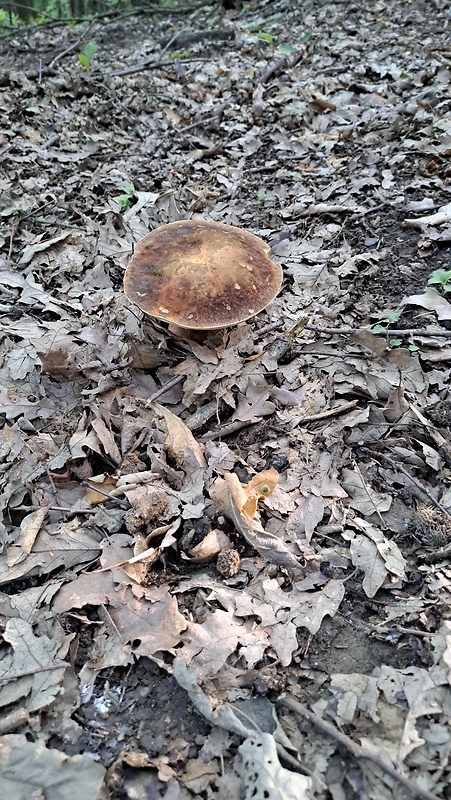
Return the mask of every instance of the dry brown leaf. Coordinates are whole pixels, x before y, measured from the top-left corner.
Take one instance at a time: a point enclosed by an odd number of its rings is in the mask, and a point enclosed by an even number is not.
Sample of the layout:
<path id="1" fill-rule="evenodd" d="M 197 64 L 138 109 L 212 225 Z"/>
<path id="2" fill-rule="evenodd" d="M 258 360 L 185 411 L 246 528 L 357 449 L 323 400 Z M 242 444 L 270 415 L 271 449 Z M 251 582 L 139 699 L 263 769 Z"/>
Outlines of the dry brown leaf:
<path id="1" fill-rule="evenodd" d="M 387 493 L 382 494 L 373 490 L 370 485 L 366 482 L 364 476 L 356 469 L 352 470 L 345 468 L 341 474 L 343 487 L 349 496 L 349 505 L 365 516 L 370 516 L 375 513 L 381 513 L 389 510 L 392 502 L 392 497 Z"/>
<path id="2" fill-rule="evenodd" d="M 165 443 L 171 455 L 181 466 L 192 458 L 201 469 L 206 468 L 206 464 L 202 450 L 191 432 L 181 419 L 163 406 L 157 403 L 152 404 L 158 415 L 164 419 L 167 430 L 167 437 Z"/>
<path id="3" fill-rule="evenodd" d="M 162 650 L 172 650 L 180 641 L 181 633 L 187 628 L 187 623 L 183 615 L 179 612 L 176 598 L 171 596 L 167 590 L 162 594 L 157 590 L 158 600 L 152 601 L 152 592 L 136 585 L 135 589 L 144 592 L 144 596 L 137 597 L 130 587 L 122 587 L 111 600 L 110 613 L 112 619 L 125 642 L 138 643 L 134 650 L 136 655 L 149 657 Z"/>
<path id="4" fill-rule="evenodd" d="M 259 421 L 263 416 L 267 416 L 271 414 L 275 411 L 275 406 L 273 402 L 269 400 L 271 392 L 270 388 L 265 379 L 261 375 L 258 378 L 250 379 L 245 395 L 239 393 L 237 407 L 231 419 L 252 422 Z"/>
<path id="5" fill-rule="evenodd" d="M 188 551 L 191 560 L 195 563 L 208 563 L 214 560 L 221 551 L 227 548 L 231 548 L 231 543 L 229 537 L 220 530 L 212 530 L 205 536 L 203 540 L 194 547 Z M 186 555 L 182 553 L 181 556 L 186 559 Z"/>
<path id="6" fill-rule="evenodd" d="M 30 553 L 37 536 L 41 528 L 43 522 L 49 510 L 49 506 L 43 506 L 43 507 L 27 515 L 22 521 L 20 525 L 21 533 L 16 545 L 21 547 L 22 551 L 27 554 Z"/>
<path id="7" fill-rule="evenodd" d="M 92 419 L 91 425 L 98 437 L 103 447 L 105 452 L 112 460 L 116 465 L 120 464 L 122 457 L 114 438 L 113 433 L 108 428 L 103 420 L 99 418 Z"/>
<path id="8" fill-rule="evenodd" d="M 111 572 L 101 572 L 97 571 L 93 573 L 87 573 L 80 575 L 72 581 L 62 586 L 54 596 L 52 603 L 53 610 L 59 613 L 65 612 L 73 609 L 79 609 L 86 605 L 99 605 L 106 604 L 111 596 L 115 595 L 116 589 Z"/>
<path id="9" fill-rule="evenodd" d="M 413 295 L 403 298 L 400 305 L 413 305 L 422 307 L 435 312 L 439 320 L 451 320 L 451 305 L 446 299 L 446 298 L 434 289 L 428 288 L 422 295 Z"/>
<path id="10" fill-rule="evenodd" d="M 241 655 L 245 658 L 249 667 L 253 667 L 257 661 L 262 658 L 267 644 L 267 633 L 259 629 L 248 631 L 232 613 L 217 609 L 207 615 L 206 621 L 201 624 L 188 622 L 186 631 L 182 636 L 184 645 L 177 653 L 185 659 L 187 664 L 193 664 L 201 677 L 212 676 L 222 669 L 228 657 L 239 647 Z"/>
<path id="11" fill-rule="evenodd" d="M 103 503 L 109 499 L 104 495 L 106 494 L 110 494 L 116 487 L 117 480 L 110 475 L 105 474 L 89 477 L 89 483 L 101 490 L 105 494 L 102 494 L 90 486 L 87 486 L 85 490 L 85 495 L 86 501 L 92 505 Z"/>
<path id="12" fill-rule="evenodd" d="M 223 480 L 219 478 L 210 486 L 209 494 L 216 504 L 219 511 L 225 514 L 234 524 L 237 530 L 242 534 L 246 541 L 250 544 L 263 556 L 269 561 L 295 570 L 299 568 L 299 564 L 297 560 L 281 538 L 265 531 L 258 521 L 247 516 L 242 510 L 249 498 L 235 473 L 225 473 Z"/>
<path id="13" fill-rule="evenodd" d="M 275 469 L 273 468 L 255 474 L 248 484 L 241 484 L 236 473 L 224 473 L 224 478 L 226 482 L 233 501 L 240 513 L 245 514 L 249 519 L 253 519 L 257 510 L 258 500 L 268 497 L 277 485 L 279 475 Z"/>
<path id="14" fill-rule="evenodd" d="M 245 485 L 245 490 L 251 492 L 256 492 L 260 500 L 263 499 L 271 494 L 271 493 L 275 488 L 279 479 L 279 473 L 273 468 L 262 471 L 253 476 L 249 483 Z"/>

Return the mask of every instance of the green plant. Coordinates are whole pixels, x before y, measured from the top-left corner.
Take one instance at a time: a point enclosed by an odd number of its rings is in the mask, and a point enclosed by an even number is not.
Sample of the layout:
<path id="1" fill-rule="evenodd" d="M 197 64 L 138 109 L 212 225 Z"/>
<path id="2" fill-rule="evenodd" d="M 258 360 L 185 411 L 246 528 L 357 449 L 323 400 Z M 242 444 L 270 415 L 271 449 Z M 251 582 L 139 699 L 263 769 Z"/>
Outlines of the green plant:
<path id="1" fill-rule="evenodd" d="M 83 52 L 78 54 L 78 58 L 83 67 L 87 70 L 89 70 L 91 61 L 98 49 L 98 45 L 95 41 L 91 41 L 86 44 Z"/>
<path id="2" fill-rule="evenodd" d="M 118 197 L 116 199 L 120 207 L 121 214 L 127 210 L 134 204 L 135 196 L 135 190 L 133 185 L 128 185 L 123 188 L 123 193 Z"/>
<path id="3" fill-rule="evenodd" d="M 191 57 L 192 56 L 192 52 L 188 50 L 183 50 L 185 51 L 178 51 L 174 52 L 168 56 L 168 60 L 170 61 L 174 61 Z"/>
<path id="4" fill-rule="evenodd" d="M 260 188 L 258 191 L 257 196 L 257 201 L 259 206 L 263 206 L 266 204 L 267 200 L 267 196 L 266 192 L 264 188 Z"/>
<path id="5" fill-rule="evenodd" d="M 403 343 L 401 338 L 390 338 L 390 325 L 392 325 L 399 320 L 402 312 L 398 311 L 399 312 L 393 312 L 387 315 L 385 325 L 377 324 L 373 326 L 372 331 L 375 334 L 384 334 L 386 337 L 386 343 L 388 350 L 399 346 Z"/>
<path id="6" fill-rule="evenodd" d="M 437 269 L 432 273 L 427 282 L 428 285 L 439 287 L 436 290 L 444 296 L 447 292 L 451 292 L 451 270 Z"/>
<path id="7" fill-rule="evenodd" d="M 260 30 L 257 34 L 258 38 L 273 46 L 274 48 L 274 38 L 272 34 L 266 33 Z"/>

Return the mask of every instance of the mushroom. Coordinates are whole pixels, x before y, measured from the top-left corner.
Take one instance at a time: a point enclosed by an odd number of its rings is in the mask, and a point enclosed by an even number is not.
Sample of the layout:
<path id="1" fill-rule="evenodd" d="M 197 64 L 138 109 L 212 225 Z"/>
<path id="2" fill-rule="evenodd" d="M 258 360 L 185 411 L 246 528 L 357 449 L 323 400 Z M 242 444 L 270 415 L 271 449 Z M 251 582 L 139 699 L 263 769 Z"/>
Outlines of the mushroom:
<path id="1" fill-rule="evenodd" d="M 269 246 L 255 235 L 236 227 L 198 219 L 173 222 L 158 228 L 145 236 L 138 244 L 125 272 L 124 289 L 126 297 L 148 315 L 167 322 L 172 333 L 187 338 L 196 338 L 196 332 L 207 332 L 238 324 L 254 316 L 264 309 L 278 294 L 282 281 L 282 268 L 268 259 Z"/>

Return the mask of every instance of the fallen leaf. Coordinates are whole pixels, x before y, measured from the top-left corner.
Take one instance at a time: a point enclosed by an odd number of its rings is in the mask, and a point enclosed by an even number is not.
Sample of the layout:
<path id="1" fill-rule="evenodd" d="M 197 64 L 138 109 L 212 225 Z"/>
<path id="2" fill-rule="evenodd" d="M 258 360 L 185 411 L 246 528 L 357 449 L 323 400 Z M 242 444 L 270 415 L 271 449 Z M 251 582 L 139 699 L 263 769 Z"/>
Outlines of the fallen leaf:
<path id="1" fill-rule="evenodd" d="M 250 518 L 241 511 L 249 500 L 249 498 L 235 473 L 225 473 L 224 479 L 216 479 L 210 487 L 209 494 L 216 504 L 219 511 L 225 514 L 234 524 L 237 530 L 242 534 L 246 541 L 268 560 L 277 564 L 294 569 L 299 569 L 299 563 L 295 557 L 281 538 L 265 531 L 258 521 Z"/>
<path id="2" fill-rule="evenodd" d="M 400 304 L 401 306 L 410 305 L 416 305 L 435 312 L 439 320 L 451 320 L 451 305 L 445 298 L 445 297 L 435 290 L 431 288 L 427 288 L 423 294 L 419 295 L 413 295 L 403 298 Z"/>
<path id="3" fill-rule="evenodd" d="M 389 510 L 392 502 L 392 497 L 387 493 L 383 494 L 375 491 L 366 483 L 362 475 L 356 470 L 352 470 L 345 468 L 341 472 L 342 482 L 342 486 L 350 497 L 349 505 L 365 516 L 370 516 L 377 512 L 381 513 Z"/>
<path id="4" fill-rule="evenodd" d="M 195 563 L 208 563 L 214 560 L 221 551 L 225 549 L 231 548 L 231 543 L 229 537 L 220 530 L 212 530 L 206 535 L 202 541 L 188 551 L 191 560 Z M 182 552 L 182 558 L 188 558 Z"/>
<path id="5" fill-rule="evenodd" d="M 177 416 L 160 404 L 154 403 L 153 405 L 158 415 L 164 419 L 167 430 L 167 436 L 165 444 L 172 457 L 181 465 L 188 464 L 191 458 L 202 469 L 206 467 L 206 464 L 202 450 L 200 446 L 187 426 Z"/>
<path id="6" fill-rule="evenodd" d="M 313 786 L 311 778 L 286 769 L 280 764 L 275 739 L 271 734 L 262 732 L 259 736 L 253 736 L 248 738 L 239 746 L 238 750 L 242 759 L 242 773 L 247 796 L 260 800 L 312 800 L 313 796 L 311 792 Z"/>
<path id="7" fill-rule="evenodd" d="M 37 800 L 44 797 L 50 800 L 74 800 L 74 797 L 81 797 L 85 800 L 98 800 L 106 771 L 104 767 L 88 756 L 81 755 L 69 756 L 53 748 L 47 748 L 42 738 L 32 743 L 23 734 L 11 734 L 0 737 L 0 779 L 5 795 L 12 800 Z"/>

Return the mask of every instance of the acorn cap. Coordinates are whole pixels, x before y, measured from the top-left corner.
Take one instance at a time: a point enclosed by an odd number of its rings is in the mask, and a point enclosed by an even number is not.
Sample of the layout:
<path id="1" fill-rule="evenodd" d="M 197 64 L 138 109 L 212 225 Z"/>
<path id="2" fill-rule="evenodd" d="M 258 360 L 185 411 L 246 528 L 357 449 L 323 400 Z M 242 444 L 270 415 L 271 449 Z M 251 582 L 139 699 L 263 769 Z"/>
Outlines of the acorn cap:
<path id="1" fill-rule="evenodd" d="M 170 223 L 154 230 L 139 242 L 125 272 L 124 289 L 126 297 L 147 314 L 182 328 L 194 330 L 211 330 L 238 324 L 259 313 L 276 297 L 282 285 L 282 268 L 268 258 L 269 246 L 255 235 L 235 227 L 220 223 L 201 220 L 187 220 Z"/>

